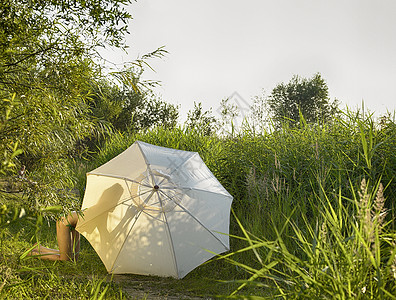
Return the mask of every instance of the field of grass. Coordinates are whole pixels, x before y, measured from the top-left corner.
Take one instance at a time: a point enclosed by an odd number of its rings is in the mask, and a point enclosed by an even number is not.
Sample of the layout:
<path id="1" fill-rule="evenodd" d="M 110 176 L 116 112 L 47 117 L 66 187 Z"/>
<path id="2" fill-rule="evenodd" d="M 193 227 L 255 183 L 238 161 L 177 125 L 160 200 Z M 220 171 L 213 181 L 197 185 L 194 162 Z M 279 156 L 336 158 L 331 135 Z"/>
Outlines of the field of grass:
<path id="1" fill-rule="evenodd" d="M 375 122 L 372 117 L 349 112 L 330 123 L 322 126 L 304 124 L 296 129 L 285 126 L 282 130 L 255 131 L 247 126 L 227 136 L 208 136 L 203 134 L 204 130 L 179 128 L 173 129 L 158 128 L 137 134 L 126 135 L 114 134 L 89 161 L 74 162 L 69 165 L 79 177 L 76 187 L 83 195 L 85 183 L 85 172 L 99 166 L 124 150 L 136 140 L 173 148 L 198 152 L 209 168 L 234 198 L 231 228 L 231 252 L 196 269 L 181 281 L 156 278 L 160 282 L 165 281 L 170 289 L 192 295 L 214 296 L 220 295 L 243 299 L 247 297 L 293 299 L 394 299 L 396 294 L 396 234 L 395 230 L 396 170 L 396 124 L 394 119 L 388 118 Z M 37 220 L 25 217 L 12 225 L 2 227 L 0 296 L 4 298 L 63 299 L 124 299 L 129 297 L 122 290 L 122 284 L 105 281 L 106 270 L 87 242 L 83 240 L 81 259 L 76 263 L 51 263 L 23 257 L 23 253 L 38 239 L 43 245 L 56 247 L 54 225 L 49 221 L 36 228 Z"/>

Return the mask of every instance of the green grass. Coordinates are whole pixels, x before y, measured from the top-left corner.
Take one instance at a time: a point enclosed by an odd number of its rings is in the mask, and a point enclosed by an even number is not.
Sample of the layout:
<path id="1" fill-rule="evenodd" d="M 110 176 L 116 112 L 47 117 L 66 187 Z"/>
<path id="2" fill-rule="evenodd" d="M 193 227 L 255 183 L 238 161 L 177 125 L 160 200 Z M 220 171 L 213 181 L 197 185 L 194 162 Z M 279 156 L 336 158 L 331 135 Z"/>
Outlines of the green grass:
<path id="1" fill-rule="evenodd" d="M 111 277 L 107 272 L 99 257 L 83 236 L 81 240 L 81 252 L 78 262 L 50 261 L 45 261 L 29 257 L 23 257 L 27 250 L 38 240 L 42 245 L 53 248 L 57 248 L 55 225 L 54 221 L 44 222 L 36 234 L 36 219 L 25 217 L 6 228 L 3 232 L 1 247 L 0 268 L 0 299 L 145 299 L 130 297 L 126 290 L 131 288 L 139 290 L 141 287 L 146 293 L 150 292 L 157 295 L 178 295 L 207 297 L 213 295 L 231 293 L 236 284 L 230 285 L 219 283 L 220 279 L 227 275 L 223 272 L 230 266 L 220 261 L 213 264 L 206 264 L 188 274 L 183 280 L 150 276 L 142 276 L 130 274 L 124 275 L 121 280 Z"/>
<path id="2" fill-rule="evenodd" d="M 377 184 L 371 190 L 363 179 L 359 194 L 353 199 L 345 199 L 340 192 L 336 199 L 330 199 L 326 195 L 316 200 L 320 203 L 319 216 L 314 227 L 306 217 L 304 226 L 298 226 L 288 218 L 273 240 L 265 237 L 257 237 L 246 231 L 240 223 L 244 235 L 242 239 L 247 247 L 222 257 L 230 263 L 246 270 L 250 275 L 249 279 L 241 282 L 240 286 L 231 293 L 231 298 L 243 298 L 250 293 L 242 290 L 250 285 L 265 287 L 269 295 L 256 299 L 396 299 L 396 289 L 396 233 L 390 229 L 390 223 L 385 221 L 385 214 L 390 212 L 383 206 L 384 202 L 381 185 Z M 254 252 L 257 265 L 243 264 L 232 258 L 236 252 Z M 295 247 L 287 247 L 285 239 L 292 239 Z M 291 234 L 285 234 L 284 228 L 291 227 Z M 344 205 L 344 199 L 349 201 Z"/>
<path id="3" fill-rule="evenodd" d="M 172 129 L 160 128 L 136 134 L 115 134 L 88 160 L 76 162 L 69 165 L 78 178 L 76 187 L 83 193 L 85 182 L 85 173 L 99 166 L 123 151 L 136 140 L 173 148 L 198 152 L 213 173 L 234 197 L 233 208 L 235 215 L 232 219 L 230 231 L 231 237 L 232 256 L 210 262 L 196 269 L 181 281 L 158 278 L 153 279 L 175 293 L 183 292 L 194 295 L 230 295 L 236 297 L 255 296 L 265 298 L 331 298 L 332 294 L 340 299 L 355 298 L 391 298 L 395 290 L 395 280 L 393 276 L 395 245 L 395 213 L 394 209 L 396 184 L 396 121 L 390 118 L 375 122 L 372 116 L 362 116 L 358 113 L 348 112 L 342 117 L 322 126 L 302 124 L 299 128 L 285 127 L 278 131 L 270 129 L 256 133 L 247 126 L 229 136 L 206 136 L 202 130 L 179 128 Z M 56 264 L 34 260 L 18 260 L 19 256 L 31 245 L 35 230 L 35 224 L 26 224 L 19 229 L 8 228 L 7 242 L 3 239 L 2 258 L 6 267 L 2 273 L 7 274 L 8 267 L 12 274 L 1 279 L 4 284 L 0 295 L 26 292 L 31 289 L 33 294 L 42 290 L 32 282 L 31 277 L 43 284 L 49 280 L 48 295 L 61 295 L 65 299 L 73 299 L 68 290 L 71 283 L 82 299 L 98 296 L 106 290 L 106 296 L 122 298 L 119 284 L 102 282 L 107 273 L 99 259 L 87 243 L 83 244 L 81 260 L 77 263 Z M 363 217 L 360 193 L 364 194 L 360 187 L 363 179 L 367 180 L 367 211 L 373 212 L 371 219 L 375 216 L 376 195 L 380 181 L 383 185 L 383 208 L 388 213 L 381 226 L 377 224 L 368 236 Z M 42 226 L 39 237 L 46 246 L 56 246 L 55 233 Z M 26 265 L 33 270 L 19 272 Z M 325 243 L 323 232 L 328 232 Z M 10 284 L 14 279 L 17 285 Z M 381 246 L 376 248 L 372 244 Z"/>
<path id="4" fill-rule="evenodd" d="M 7 299 L 99 299 L 102 294 L 113 299 L 124 299 L 118 288 L 114 284 L 105 282 L 106 276 L 106 271 L 98 258 L 88 244 L 83 242 L 83 250 L 81 253 L 81 258 L 78 263 L 72 262 L 59 262 L 44 261 L 30 257 L 23 257 L 25 252 L 33 245 L 36 240 L 36 219 L 25 217 L 18 222 L 14 223 L 3 231 L 1 250 L 1 289 L 0 294 L 2 298 Z M 57 248 L 55 237 L 55 224 L 51 220 L 50 223 L 41 225 L 40 227 L 38 239 L 40 243 L 46 246 Z"/>

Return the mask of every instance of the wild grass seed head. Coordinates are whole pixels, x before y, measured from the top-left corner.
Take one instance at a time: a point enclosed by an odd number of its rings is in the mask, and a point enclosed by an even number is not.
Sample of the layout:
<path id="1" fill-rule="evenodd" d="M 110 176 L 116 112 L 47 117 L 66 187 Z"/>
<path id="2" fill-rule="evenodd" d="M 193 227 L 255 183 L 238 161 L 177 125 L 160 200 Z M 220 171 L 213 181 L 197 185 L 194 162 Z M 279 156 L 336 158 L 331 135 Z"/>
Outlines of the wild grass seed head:
<path id="1" fill-rule="evenodd" d="M 358 203 L 358 221 L 361 228 L 362 232 L 367 238 L 370 243 L 374 242 L 373 230 L 373 226 L 370 209 L 370 196 L 367 190 L 367 184 L 365 179 L 363 178 L 361 182 L 360 191 L 358 191 L 359 197 L 360 197 Z"/>
<path id="2" fill-rule="evenodd" d="M 387 214 L 387 211 L 385 207 L 385 199 L 383 193 L 383 186 L 380 182 L 379 186 L 374 203 L 374 207 L 372 214 L 379 231 L 381 230 L 384 224 L 384 220 Z"/>
<path id="3" fill-rule="evenodd" d="M 328 236 L 327 225 L 325 221 L 324 221 L 321 226 L 319 233 L 321 239 L 324 244 L 328 243 L 327 242 L 327 234 Z"/>

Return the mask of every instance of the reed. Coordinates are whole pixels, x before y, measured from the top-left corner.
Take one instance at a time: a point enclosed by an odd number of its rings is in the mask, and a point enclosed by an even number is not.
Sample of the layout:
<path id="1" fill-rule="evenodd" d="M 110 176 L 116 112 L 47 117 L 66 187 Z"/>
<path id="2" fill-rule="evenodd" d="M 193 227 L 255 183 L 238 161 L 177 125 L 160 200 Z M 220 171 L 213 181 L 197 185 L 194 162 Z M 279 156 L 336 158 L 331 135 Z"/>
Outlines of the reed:
<path id="1" fill-rule="evenodd" d="M 231 252 L 191 272 L 183 281 L 201 290 L 204 283 L 213 294 L 227 294 L 230 289 L 231 298 L 281 298 L 288 299 L 299 298 L 330 299 L 359 298 L 394 299 L 396 274 L 395 226 L 396 154 L 396 124 L 394 118 L 387 117 L 377 121 L 370 115 L 347 111 L 341 117 L 328 124 L 316 125 L 300 122 L 300 127 L 283 126 L 280 130 L 262 126 L 260 132 L 245 123 L 241 129 L 232 131 L 229 135 L 207 135 L 204 129 L 179 127 L 169 129 L 160 127 L 143 132 L 129 134 L 112 133 L 101 148 L 84 160 L 69 162 L 67 171 L 78 175 L 77 187 L 80 191 L 80 202 L 84 192 L 86 173 L 113 158 L 137 140 L 172 148 L 198 152 L 211 171 L 234 197 L 231 227 Z M 31 237 L 38 234 L 41 242 L 56 247 L 55 232 L 35 232 L 36 224 L 26 223 L 23 229 L 7 233 L 10 228 L 2 229 L 2 266 L 0 295 L 14 295 L 23 297 L 23 293 L 37 293 L 37 298 L 50 297 L 72 298 L 76 295 L 67 289 L 71 286 L 86 299 L 104 294 L 120 299 L 124 297 L 117 286 L 102 281 L 106 272 L 100 261 L 88 244 L 84 244 L 80 263 L 51 269 L 46 263 L 14 259 L 13 253 L 19 253 L 18 258 L 31 244 Z M 75 279 L 69 280 L 75 273 L 86 277 L 96 273 L 104 276 L 91 281 Z M 228 282 L 222 287 L 207 284 L 208 278 Z M 48 295 L 39 292 L 48 280 Z"/>
<path id="2" fill-rule="evenodd" d="M 395 278 L 395 264 L 396 250 L 395 245 L 396 233 L 390 229 L 390 223 L 385 221 L 385 215 L 389 212 L 383 208 L 384 200 L 382 190 L 382 185 L 378 182 L 371 187 L 363 180 L 360 190 L 351 192 L 358 197 L 352 199 L 343 197 L 341 189 L 334 199 L 324 193 L 316 199 L 319 204 L 317 218 L 314 226 L 306 217 L 302 217 L 304 221 L 304 226 L 298 225 L 289 216 L 279 231 L 275 223 L 276 239 L 270 239 L 263 237 L 259 238 L 253 234 L 246 231 L 238 220 L 244 234 L 240 239 L 245 242 L 246 248 L 221 257 L 232 264 L 246 271 L 249 276 L 246 280 L 239 281 L 241 285 L 228 297 L 246 299 L 309 299 L 395 299 L 396 291 Z M 254 252 L 258 267 L 242 263 L 232 257 L 246 251 Z M 250 285 L 260 286 L 262 290 L 261 296 L 252 297 L 243 293 L 243 289 Z M 287 239 L 293 239 L 294 247 L 287 246 Z M 285 228 L 290 228 L 289 234 L 285 234 Z M 257 251 L 262 249 L 266 251 Z"/>

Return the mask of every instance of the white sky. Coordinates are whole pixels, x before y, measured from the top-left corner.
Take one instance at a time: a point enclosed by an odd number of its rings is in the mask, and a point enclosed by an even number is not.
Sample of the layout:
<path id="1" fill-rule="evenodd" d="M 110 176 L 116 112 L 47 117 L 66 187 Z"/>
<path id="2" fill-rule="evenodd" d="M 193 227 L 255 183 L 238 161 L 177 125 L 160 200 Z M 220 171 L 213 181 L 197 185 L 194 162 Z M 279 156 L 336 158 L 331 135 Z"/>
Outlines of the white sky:
<path id="1" fill-rule="evenodd" d="M 236 92 L 248 102 L 264 89 L 268 95 L 279 82 L 288 82 L 294 74 L 309 78 L 318 71 L 327 82 L 331 99 L 338 98 L 343 106 L 347 105 L 351 108 L 361 107 L 363 99 L 366 108 L 379 114 L 396 110 L 396 0 L 247 0 L 243 1 L 209 0 L 192 1 L 180 0 L 140 0 L 129 7 L 133 17 L 127 42 L 130 47 L 128 55 L 111 54 L 110 59 L 117 62 L 130 61 L 161 46 L 165 46 L 169 53 L 166 58 L 151 63 L 156 72 L 147 72 L 145 78 L 162 80 L 162 86 L 157 90 L 167 102 L 180 104 L 182 119 L 193 106 L 193 101 L 202 102 L 205 109 L 212 107 L 215 114 L 221 100 Z"/>

